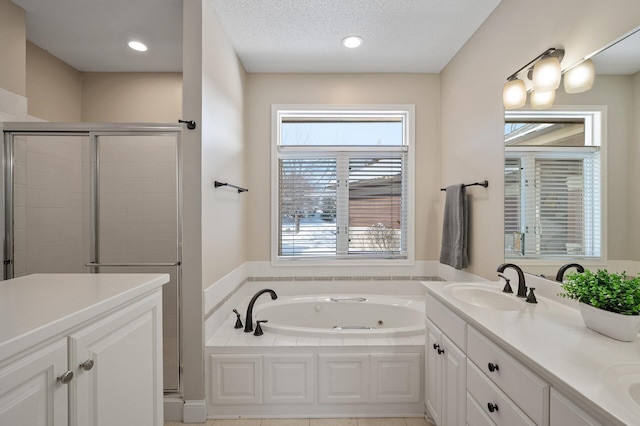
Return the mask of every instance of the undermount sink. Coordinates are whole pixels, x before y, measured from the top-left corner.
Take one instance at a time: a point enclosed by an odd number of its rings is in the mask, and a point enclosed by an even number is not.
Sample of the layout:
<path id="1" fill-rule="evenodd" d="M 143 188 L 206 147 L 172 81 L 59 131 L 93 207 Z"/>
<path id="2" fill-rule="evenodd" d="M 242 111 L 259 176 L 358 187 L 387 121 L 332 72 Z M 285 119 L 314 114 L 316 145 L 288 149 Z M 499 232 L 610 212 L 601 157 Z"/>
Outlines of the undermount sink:
<path id="1" fill-rule="evenodd" d="M 454 298 L 460 301 L 477 307 L 501 311 L 517 311 L 525 308 L 526 303 L 521 299 L 517 298 L 514 294 L 502 293 L 498 288 L 484 286 L 480 284 L 451 284 L 444 287 L 444 292 Z"/>
<path id="2" fill-rule="evenodd" d="M 627 364 L 623 364 L 610 367 L 605 370 L 603 375 L 604 383 L 621 401 L 626 401 L 640 407 L 640 363 L 631 363 Z"/>

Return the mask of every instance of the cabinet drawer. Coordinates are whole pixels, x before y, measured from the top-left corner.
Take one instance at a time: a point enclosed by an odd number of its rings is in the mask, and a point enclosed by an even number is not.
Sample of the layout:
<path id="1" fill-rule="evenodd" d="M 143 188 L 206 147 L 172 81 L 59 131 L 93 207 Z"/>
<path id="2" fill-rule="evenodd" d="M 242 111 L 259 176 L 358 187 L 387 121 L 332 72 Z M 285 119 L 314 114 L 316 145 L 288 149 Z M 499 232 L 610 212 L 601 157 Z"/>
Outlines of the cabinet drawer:
<path id="1" fill-rule="evenodd" d="M 480 406 L 478 402 L 467 392 L 467 400 L 466 404 L 467 416 L 467 426 L 495 426 L 495 423 L 488 417 Z"/>
<path id="2" fill-rule="evenodd" d="M 484 374 L 504 392 L 538 425 L 548 425 L 548 417 L 549 385 L 508 354 L 498 347 L 472 327 L 467 328 L 467 357 L 475 363 Z M 489 363 L 497 367 L 494 371 L 490 370 Z"/>
<path id="3" fill-rule="evenodd" d="M 464 352 L 466 347 L 465 342 L 466 322 L 429 294 L 427 294 L 425 301 L 426 316 Z"/>
<path id="4" fill-rule="evenodd" d="M 521 410 L 493 383 L 471 362 L 467 361 L 467 388 L 468 392 L 476 401 L 486 416 L 499 426 L 535 426 L 536 424 L 529 419 L 525 413 Z M 492 412 L 489 411 L 489 404 L 493 404 L 498 407 Z M 469 419 L 472 414 L 468 413 L 467 421 L 471 425 Z"/>

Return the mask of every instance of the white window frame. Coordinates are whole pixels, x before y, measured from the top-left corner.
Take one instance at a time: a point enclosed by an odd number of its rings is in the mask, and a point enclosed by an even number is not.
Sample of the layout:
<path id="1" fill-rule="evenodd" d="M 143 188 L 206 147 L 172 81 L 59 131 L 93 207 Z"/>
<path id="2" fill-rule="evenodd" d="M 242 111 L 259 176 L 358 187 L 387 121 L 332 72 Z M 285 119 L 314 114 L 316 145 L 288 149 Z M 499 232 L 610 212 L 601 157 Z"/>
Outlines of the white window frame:
<path id="1" fill-rule="evenodd" d="M 271 139 L 271 260 L 272 266 L 369 266 L 376 265 L 391 266 L 395 265 L 412 266 L 415 262 L 415 122 L 415 106 L 408 104 L 335 105 L 315 104 L 272 104 L 271 111 L 272 126 Z M 285 258 L 278 256 L 278 241 L 279 237 L 278 204 L 279 195 L 278 180 L 278 148 L 281 137 L 280 126 L 284 118 L 309 116 L 315 118 L 324 116 L 331 117 L 338 115 L 350 116 L 361 115 L 386 117 L 391 114 L 401 115 L 404 122 L 403 146 L 407 149 L 406 172 L 407 196 L 407 257 L 403 259 L 394 259 L 374 258 L 370 259 L 356 258 L 347 259 L 323 258 L 306 259 L 294 258 Z M 327 151 L 339 152 L 342 146 L 326 146 Z"/>
<path id="2" fill-rule="evenodd" d="M 557 105 L 543 111 L 529 110 L 505 111 L 505 120 L 510 121 L 540 119 L 579 119 L 584 120 L 585 146 L 600 146 L 600 221 L 601 237 L 600 244 L 601 250 L 600 257 L 581 258 L 580 262 L 583 266 L 600 265 L 607 262 L 607 171 L 607 107 L 598 105 Z M 513 257 L 509 256 L 507 260 L 517 260 L 520 265 L 542 266 L 567 260 L 566 258 L 549 256 L 534 259 L 530 258 Z M 512 148 L 514 152 L 519 148 Z"/>

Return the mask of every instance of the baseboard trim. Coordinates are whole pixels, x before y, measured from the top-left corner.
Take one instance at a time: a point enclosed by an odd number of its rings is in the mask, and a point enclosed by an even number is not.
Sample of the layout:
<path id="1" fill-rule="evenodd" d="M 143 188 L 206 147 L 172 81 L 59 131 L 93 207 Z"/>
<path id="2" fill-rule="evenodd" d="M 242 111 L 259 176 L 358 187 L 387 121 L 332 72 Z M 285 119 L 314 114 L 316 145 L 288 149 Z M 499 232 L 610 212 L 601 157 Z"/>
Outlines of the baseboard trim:
<path id="1" fill-rule="evenodd" d="M 175 396 L 164 396 L 164 422 L 182 422 L 183 416 L 183 410 L 184 402 L 182 398 Z"/>
<path id="2" fill-rule="evenodd" d="M 183 408 L 183 416 L 182 423 L 205 423 L 207 418 L 206 409 L 206 404 L 204 400 L 185 400 Z"/>

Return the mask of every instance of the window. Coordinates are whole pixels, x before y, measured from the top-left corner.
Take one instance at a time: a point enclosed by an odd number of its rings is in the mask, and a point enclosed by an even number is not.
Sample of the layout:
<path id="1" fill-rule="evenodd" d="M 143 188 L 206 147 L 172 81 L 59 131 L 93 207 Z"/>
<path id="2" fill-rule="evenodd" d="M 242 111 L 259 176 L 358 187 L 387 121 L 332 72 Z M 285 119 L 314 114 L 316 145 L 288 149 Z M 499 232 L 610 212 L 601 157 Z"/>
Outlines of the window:
<path id="1" fill-rule="evenodd" d="M 537 118 L 527 121 L 520 116 L 505 123 L 505 205 L 504 209 L 505 227 L 505 257 L 510 258 L 540 259 L 547 258 L 569 258 L 598 259 L 602 256 L 601 201 L 601 160 L 599 138 L 594 138 L 592 117 L 552 117 Z"/>
<path id="2" fill-rule="evenodd" d="M 275 261 L 298 260 L 339 260 L 370 259 L 405 260 L 410 258 L 412 249 L 411 186 L 411 133 L 410 122 L 413 111 L 412 107 L 395 108 L 314 108 L 298 107 L 288 108 L 274 106 L 275 133 L 273 199 L 273 248 Z"/>

